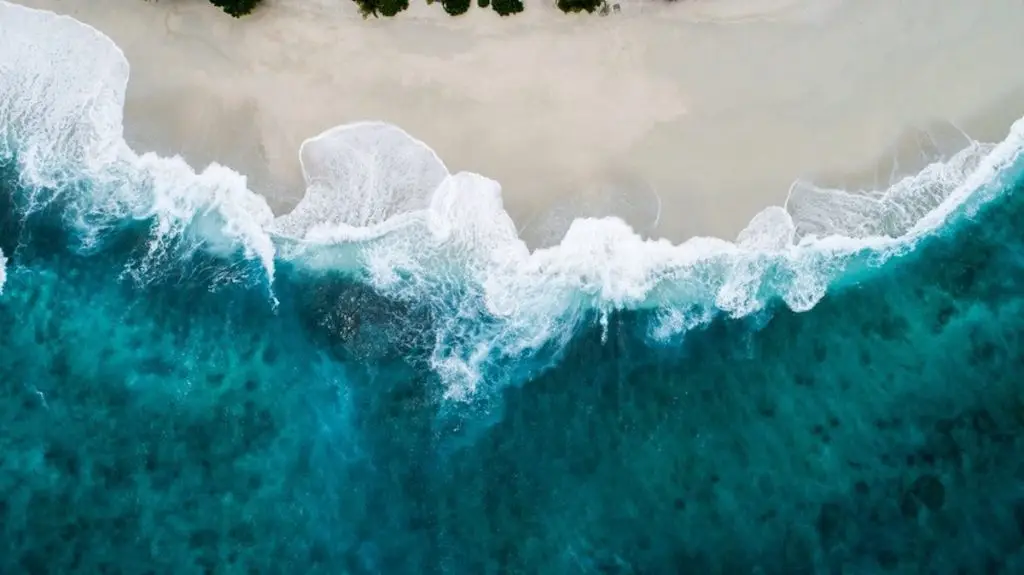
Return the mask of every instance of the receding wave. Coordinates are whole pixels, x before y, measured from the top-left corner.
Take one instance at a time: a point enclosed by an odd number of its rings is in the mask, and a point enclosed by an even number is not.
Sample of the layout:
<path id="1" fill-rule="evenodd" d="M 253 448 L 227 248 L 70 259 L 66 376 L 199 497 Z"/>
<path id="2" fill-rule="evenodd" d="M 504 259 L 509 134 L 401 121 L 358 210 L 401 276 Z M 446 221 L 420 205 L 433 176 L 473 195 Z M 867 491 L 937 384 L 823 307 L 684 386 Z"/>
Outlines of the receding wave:
<path id="1" fill-rule="evenodd" d="M 257 261 L 264 276 L 243 281 L 264 281 L 272 293 L 276 267 L 283 262 L 318 273 L 324 271 L 354 275 L 382 294 L 428 307 L 437 325 L 431 366 L 443 378 L 452 397 L 467 397 L 485 382 L 501 384 L 486 369 L 499 357 L 528 357 L 547 346 L 562 347 L 582 323 L 624 307 L 656 309 L 647 335 L 656 341 L 675 337 L 721 313 L 737 317 L 753 314 L 780 300 L 796 312 L 811 309 L 831 287 L 861 276 L 893 256 L 912 250 L 921 238 L 940 230 L 958 214 L 969 214 L 999 191 L 1001 178 L 1020 169 L 1024 122 L 1018 121 L 999 145 L 971 143 L 958 153 L 882 190 L 823 190 L 803 181 L 794 184 L 785 206 L 770 206 L 756 215 L 734 241 L 703 236 L 679 244 L 644 238 L 618 218 L 575 219 L 558 245 L 530 251 L 503 207 L 500 183 L 475 173 L 451 173 L 431 148 L 395 126 L 374 121 L 338 126 L 305 141 L 299 152 L 307 193 L 292 212 L 275 218 L 263 197 L 248 189 L 245 176 L 214 163 L 198 173 L 183 160 L 134 151 L 124 142 L 122 120 L 129 65 L 119 47 L 100 32 L 70 18 L 0 2 L 0 155 L 0 161 L 17 161 L 27 211 L 38 210 L 58 200 L 87 247 L 101 241 L 106 231 L 126 220 L 152 221 L 149 251 L 126 271 L 139 282 L 161 274 L 177 258 L 200 249 Z M 6 274 L 0 266 L 0 289 Z"/>

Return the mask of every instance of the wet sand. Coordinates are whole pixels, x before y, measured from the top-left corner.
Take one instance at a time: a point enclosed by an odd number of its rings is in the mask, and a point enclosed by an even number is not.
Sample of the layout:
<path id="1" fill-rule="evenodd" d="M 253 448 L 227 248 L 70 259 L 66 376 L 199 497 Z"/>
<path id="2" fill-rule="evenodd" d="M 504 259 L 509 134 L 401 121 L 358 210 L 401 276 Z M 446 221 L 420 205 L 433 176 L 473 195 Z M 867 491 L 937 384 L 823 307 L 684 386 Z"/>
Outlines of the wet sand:
<path id="1" fill-rule="evenodd" d="M 198 168 L 216 160 L 249 175 L 251 188 L 265 195 L 277 214 L 286 212 L 303 194 L 297 151 L 302 140 L 340 123 L 371 119 L 394 122 L 433 147 L 452 171 L 472 170 L 502 182 L 505 205 L 531 244 L 552 243 L 574 215 L 620 214 L 644 232 L 678 241 L 697 234 L 732 238 L 761 207 L 784 202 L 791 183 L 800 177 L 829 185 L 883 185 L 894 173 L 892 157 L 912 157 L 922 134 L 964 131 L 977 139 L 999 140 L 1013 120 L 1024 114 L 1024 76 L 1016 72 L 1024 7 L 1018 0 L 969 1 L 892 0 L 691 0 L 666 4 L 658 0 L 623 0 L 619 14 L 566 16 L 544 2 L 528 2 L 524 14 L 505 19 L 475 7 L 464 17 L 450 18 L 437 6 L 418 3 L 395 19 L 362 20 L 351 1 L 270 0 L 249 18 L 231 19 L 203 0 L 20 0 L 22 4 L 72 15 L 109 35 L 121 46 L 132 65 L 125 120 L 126 137 L 136 149 L 181 154 Z"/>

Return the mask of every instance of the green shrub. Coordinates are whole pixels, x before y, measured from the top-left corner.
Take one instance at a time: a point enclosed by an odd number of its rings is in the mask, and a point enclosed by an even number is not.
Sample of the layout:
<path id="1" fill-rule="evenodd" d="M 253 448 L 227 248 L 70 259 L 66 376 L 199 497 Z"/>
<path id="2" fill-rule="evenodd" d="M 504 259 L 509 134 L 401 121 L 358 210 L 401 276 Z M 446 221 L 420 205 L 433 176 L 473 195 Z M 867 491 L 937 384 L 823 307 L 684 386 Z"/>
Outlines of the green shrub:
<path id="1" fill-rule="evenodd" d="M 394 16 L 408 8 L 409 5 L 408 0 L 354 0 L 359 7 L 360 12 L 365 19 L 371 15 L 375 17 L 383 16 L 388 17 Z"/>
<path id="2" fill-rule="evenodd" d="M 212 4 L 220 8 L 228 14 L 236 18 L 246 15 L 252 12 L 255 8 L 262 0 L 210 0 Z"/>
<path id="3" fill-rule="evenodd" d="M 472 0 L 441 0 L 444 10 L 450 15 L 455 16 L 463 14 L 468 11 Z"/>
<path id="4" fill-rule="evenodd" d="M 524 10 L 524 6 L 522 0 L 492 0 L 491 6 L 500 16 L 506 16 L 519 13 Z"/>
<path id="5" fill-rule="evenodd" d="M 557 0 L 557 7 L 565 13 L 575 13 L 584 12 L 591 13 L 605 5 L 605 0 Z"/>
<path id="6" fill-rule="evenodd" d="M 478 6 L 481 8 L 486 8 L 490 6 L 490 0 L 478 0 Z"/>

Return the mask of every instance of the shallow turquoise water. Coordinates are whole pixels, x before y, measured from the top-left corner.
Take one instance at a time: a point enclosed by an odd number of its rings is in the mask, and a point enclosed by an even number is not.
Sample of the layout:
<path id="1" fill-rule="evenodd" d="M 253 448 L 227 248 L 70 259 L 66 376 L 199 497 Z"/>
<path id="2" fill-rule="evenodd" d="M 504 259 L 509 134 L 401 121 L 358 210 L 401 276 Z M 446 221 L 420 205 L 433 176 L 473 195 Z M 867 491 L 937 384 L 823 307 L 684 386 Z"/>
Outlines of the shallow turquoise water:
<path id="1" fill-rule="evenodd" d="M 810 311 L 796 314 L 780 304 L 746 319 L 720 318 L 671 342 L 648 339 L 652 311 L 621 311 L 587 321 L 547 370 L 470 402 L 452 401 L 429 363 L 435 318 L 429 308 L 389 299 L 343 274 L 305 271 L 279 260 L 272 295 L 258 265 L 249 260 L 180 250 L 145 284 L 122 272 L 148 250 L 150 221 L 123 222 L 94 245 L 84 245 L 64 220 L 60 201 L 26 217 L 15 171 L 8 163 L 0 192 L 0 247 L 10 260 L 0 304 L 0 573 L 839 573 L 1014 573 L 1024 571 L 1024 403 L 1019 375 L 1024 367 L 1024 232 L 1024 204 L 1016 187 L 858 280 L 835 287 Z M 516 371 L 515 358 L 504 358 L 501 369 Z"/>

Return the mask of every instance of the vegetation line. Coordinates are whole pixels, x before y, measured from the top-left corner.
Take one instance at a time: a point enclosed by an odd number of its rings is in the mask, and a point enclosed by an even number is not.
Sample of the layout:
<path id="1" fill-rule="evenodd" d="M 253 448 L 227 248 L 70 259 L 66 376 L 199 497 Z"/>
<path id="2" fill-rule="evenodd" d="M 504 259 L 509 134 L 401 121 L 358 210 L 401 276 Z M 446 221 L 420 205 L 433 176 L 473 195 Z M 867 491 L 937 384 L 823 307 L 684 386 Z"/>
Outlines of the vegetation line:
<path id="1" fill-rule="evenodd" d="M 359 7 L 360 13 L 365 17 L 393 17 L 409 7 L 409 0 L 353 0 Z M 609 4 L 609 0 L 556 0 L 557 7 L 565 13 L 596 12 L 605 15 L 612 11 L 618 11 L 619 3 Z M 237 18 L 252 12 L 264 0 L 209 0 L 212 4 L 219 7 L 228 14 Z M 522 0 L 476 0 L 480 8 L 490 8 L 502 16 L 514 15 L 523 11 L 524 7 Z M 461 15 L 469 10 L 473 0 L 426 0 L 428 4 L 439 3 L 445 12 L 453 16 Z"/>

